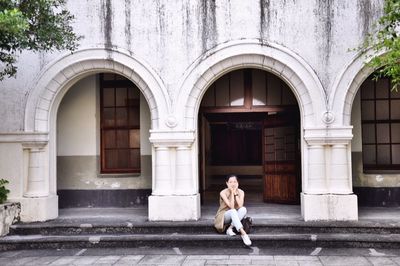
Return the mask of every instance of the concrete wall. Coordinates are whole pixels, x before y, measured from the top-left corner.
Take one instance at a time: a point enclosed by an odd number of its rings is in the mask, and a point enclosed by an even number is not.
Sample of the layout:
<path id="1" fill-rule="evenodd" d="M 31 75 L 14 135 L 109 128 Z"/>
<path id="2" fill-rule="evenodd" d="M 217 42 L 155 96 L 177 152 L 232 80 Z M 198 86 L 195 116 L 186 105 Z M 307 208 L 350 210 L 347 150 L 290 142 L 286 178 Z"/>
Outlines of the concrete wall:
<path id="1" fill-rule="evenodd" d="M 170 91 L 175 90 L 182 75 L 189 66 L 206 51 L 218 45 L 231 40 L 248 39 L 257 39 L 279 44 L 299 55 L 309 64 L 321 80 L 326 91 L 330 91 L 335 78 L 341 70 L 354 56 L 356 52 L 348 50 L 358 47 L 375 19 L 381 14 L 383 0 L 333 1 L 274 1 L 252 0 L 247 1 L 235 0 L 230 1 L 220 0 L 177 1 L 173 0 L 151 1 L 143 0 L 133 1 L 129 0 L 123 1 L 100 0 L 81 2 L 77 0 L 69 0 L 68 7 L 75 16 L 74 30 L 84 37 L 81 41 L 80 49 L 103 46 L 110 48 L 115 47 L 133 52 L 149 64 L 164 81 Z M 69 52 L 38 53 L 23 52 L 18 60 L 18 79 L 6 79 L 1 86 L 0 116 L 4 122 L 0 124 L 0 132 L 11 132 L 24 130 L 24 112 L 27 94 L 41 73 L 53 62 Z"/>
<path id="2" fill-rule="evenodd" d="M 100 174 L 99 156 L 100 154 L 100 140 L 99 121 L 100 117 L 99 100 L 99 88 L 97 75 L 92 75 L 79 81 L 73 85 L 64 97 L 59 108 L 57 123 L 57 190 L 76 189 L 147 189 L 151 188 L 151 149 L 149 140 L 150 118 L 149 108 L 142 94 L 140 100 L 140 120 L 141 126 L 140 130 L 141 142 L 141 174 Z"/>

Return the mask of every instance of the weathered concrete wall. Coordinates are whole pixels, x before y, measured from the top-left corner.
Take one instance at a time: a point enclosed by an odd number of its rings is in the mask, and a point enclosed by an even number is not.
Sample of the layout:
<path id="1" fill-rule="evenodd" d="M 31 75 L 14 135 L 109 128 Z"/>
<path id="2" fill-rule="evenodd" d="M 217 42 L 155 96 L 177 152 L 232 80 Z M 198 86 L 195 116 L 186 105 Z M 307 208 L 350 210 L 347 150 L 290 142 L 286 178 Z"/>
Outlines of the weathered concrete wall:
<path id="1" fill-rule="evenodd" d="M 105 46 L 109 48 L 117 47 L 129 51 L 145 61 L 154 69 L 166 84 L 171 95 L 173 95 L 179 80 L 185 71 L 196 59 L 215 46 L 231 40 L 246 39 L 261 39 L 266 43 L 271 42 L 283 45 L 293 51 L 310 64 L 321 80 L 325 89 L 329 91 L 333 82 L 342 69 L 354 56 L 356 52 L 348 50 L 358 46 L 374 21 L 381 12 L 383 0 L 369 0 L 347 1 L 332 0 L 324 1 L 281 1 L 251 0 L 247 1 L 235 0 L 205 0 L 191 1 L 159 0 L 155 1 L 137 0 L 114 1 L 108 0 L 87 1 L 83 3 L 76 0 L 69 0 L 68 7 L 76 17 L 74 28 L 77 33 L 83 36 L 80 48 Z M 0 116 L 4 122 L 0 124 L 0 132 L 18 131 L 23 130 L 24 109 L 27 95 L 42 71 L 47 68 L 52 62 L 69 52 L 58 52 L 42 54 L 35 54 L 24 52 L 19 58 L 18 64 L 19 70 L 17 79 L 8 79 L 2 82 L 0 92 Z"/>
<path id="2" fill-rule="evenodd" d="M 125 174 L 122 175 L 114 174 L 101 175 L 99 162 L 100 146 L 100 130 L 99 119 L 100 115 L 99 94 L 99 88 L 97 80 L 97 75 L 92 75 L 77 82 L 67 93 L 64 97 L 59 108 L 57 123 L 57 186 L 58 190 L 72 189 L 147 189 L 151 188 L 151 149 L 149 140 L 150 116 L 149 108 L 142 94 L 140 99 L 141 147 L 141 172 L 139 175 Z"/>

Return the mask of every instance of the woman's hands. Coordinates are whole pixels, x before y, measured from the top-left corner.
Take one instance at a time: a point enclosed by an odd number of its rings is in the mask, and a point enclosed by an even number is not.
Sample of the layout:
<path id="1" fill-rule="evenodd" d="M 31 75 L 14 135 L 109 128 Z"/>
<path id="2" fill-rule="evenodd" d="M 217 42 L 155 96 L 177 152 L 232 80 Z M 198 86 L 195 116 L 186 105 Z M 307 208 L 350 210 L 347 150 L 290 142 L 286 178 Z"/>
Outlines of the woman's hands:
<path id="1" fill-rule="evenodd" d="M 242 207 L 244 202 L 244 192 L 240 189 L 238 188 L 239 184 L 236 177 L 235 176 L 231 176 L 226 183 L 227 187 L 228 188 L 222 191 L 221 191 L 220 195 L 226 204 L 230 209 L 234 209 L 235 207 L 235 201 L 237 204 L 238 208 Z"/>

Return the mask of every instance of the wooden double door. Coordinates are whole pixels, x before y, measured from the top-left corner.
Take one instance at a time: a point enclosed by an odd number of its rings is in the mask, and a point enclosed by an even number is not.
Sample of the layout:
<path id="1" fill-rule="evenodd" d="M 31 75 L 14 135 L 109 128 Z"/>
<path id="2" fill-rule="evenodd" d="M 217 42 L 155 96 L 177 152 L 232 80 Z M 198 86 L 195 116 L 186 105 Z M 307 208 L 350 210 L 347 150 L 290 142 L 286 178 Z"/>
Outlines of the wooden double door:
<path id="1" fill-rule="evenodd" d="M 300 158 L 299 127 L 299 121 L 298 114 L 294 113 L 289 113 L 285 114 L 278 114 L 267 117 L 263 122 L 263 162 L 264 174 L 263 178 L 264 186 L 263 198 L 265 202 L 292 204 L 298 204 L 300 192 Z"/>

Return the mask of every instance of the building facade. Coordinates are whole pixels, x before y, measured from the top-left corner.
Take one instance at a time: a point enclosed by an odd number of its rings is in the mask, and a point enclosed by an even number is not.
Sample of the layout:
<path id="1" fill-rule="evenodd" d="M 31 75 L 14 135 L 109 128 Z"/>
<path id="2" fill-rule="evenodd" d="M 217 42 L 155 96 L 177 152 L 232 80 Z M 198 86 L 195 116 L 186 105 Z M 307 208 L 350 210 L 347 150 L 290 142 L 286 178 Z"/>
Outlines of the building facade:
<path id="1" fill-rule="evenodd" d="M 223 180 L 218 178 L 229 172 L 235 172 L 260 188 L 264 202 L 300 203 L 304 220 L 357 220 L 359 204 L 399 206 L 400 163 L 398 111 L 399 96 L 389 91 L 390 81 L 374 82 L 367 78 L 375 71 L 364 66 L 368 58 L 357 51 L 374 21 L 382 14 L 383 0 L 337 1 L 242 1 L 238 0 L 172 1 L 111 0 L 79 2 L 72 0 L 66 4 L 76 18 L 73 30 L 83 37 L 76 52 L 24 53 L 19 56 L 17 77 L 3 80 L 0 85 L 0 177 L 10 180 L 10 200 L 22 202 L 22 221 L 41 221 L 56 218 L 60 207 L 133 206 L 147 202 L 150 220 L 195 220 L 201 217 L 201 204 L 208 190 Z"/>

